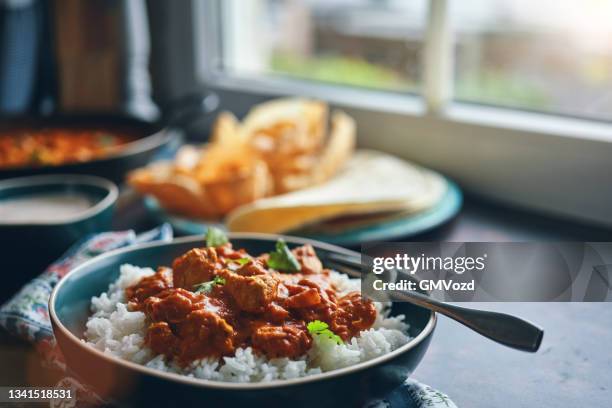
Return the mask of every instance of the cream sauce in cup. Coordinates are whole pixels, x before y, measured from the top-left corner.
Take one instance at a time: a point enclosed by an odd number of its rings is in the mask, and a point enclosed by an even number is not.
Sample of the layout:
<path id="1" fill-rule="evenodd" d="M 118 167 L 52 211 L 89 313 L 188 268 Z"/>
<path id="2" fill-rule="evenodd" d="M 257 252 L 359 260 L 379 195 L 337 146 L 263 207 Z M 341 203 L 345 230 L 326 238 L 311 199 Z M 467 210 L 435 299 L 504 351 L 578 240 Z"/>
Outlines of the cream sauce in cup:
<path id="1" fill-rule="evenodd" d="M 85 195 L 76 193 L 45 193 L 0 200 L 0 221 L 12 223 L 47 222 L 55 222 L 68 221 L 78 216 L 86 211 L 94 205 L 91 198 Z"/>

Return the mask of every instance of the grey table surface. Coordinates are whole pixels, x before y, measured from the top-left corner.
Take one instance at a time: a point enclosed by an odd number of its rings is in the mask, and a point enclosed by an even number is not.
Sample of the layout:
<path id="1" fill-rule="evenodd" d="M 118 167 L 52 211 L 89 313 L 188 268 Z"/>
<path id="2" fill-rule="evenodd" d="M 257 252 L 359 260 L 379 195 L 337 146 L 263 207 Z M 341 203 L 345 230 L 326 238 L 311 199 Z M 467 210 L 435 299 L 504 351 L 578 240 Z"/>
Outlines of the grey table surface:
<path id="1" fill-rule="evenodd" d="M 440 317 L 430 348 L 414 374 L 415 378 L 448 394 L 458 407 L 482 408 L 499 407 L 577 407 L 612 407 L 612 305 L 608 303 L 482 303 L 469 306 L 515 314 L 534 322 L 546 329 L 541 349 L 535 354 L 521 352 L 506 348 L 480 336 L 449 319 Z"/>
<path id="2" fill-rule="evenodd" d="M 509 313 L 528 319 L 544 328 L 545 334 L 540 350 L 534 354 L 509 349 L 482 337 L 451 320 L 441 316 L 429 350 L 414 374 L 415 378 L 448 394 L 459 408 L 523 407 L 588 408 L 612 408 L 612 303 L 473 303 L 468 306 Z M 415 241 L 612 241 L 612 230 L 596 228 L 485 202 L 468 196 L 462 213 L 452 223 L 419 237 L 410 238 Z"/>

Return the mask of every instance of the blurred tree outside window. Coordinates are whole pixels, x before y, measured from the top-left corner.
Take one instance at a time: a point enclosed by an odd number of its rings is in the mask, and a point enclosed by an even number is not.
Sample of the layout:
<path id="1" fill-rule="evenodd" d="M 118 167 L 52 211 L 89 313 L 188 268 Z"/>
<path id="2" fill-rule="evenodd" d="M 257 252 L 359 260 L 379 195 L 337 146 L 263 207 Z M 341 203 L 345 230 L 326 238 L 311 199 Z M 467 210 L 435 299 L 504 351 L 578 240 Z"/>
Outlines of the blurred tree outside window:
<path id="1" fill-rule="evenodd" d="M 449 17 L 454 39 L 454 98 L 461 101 L 606 120 L 612 120 L 612 0 L 449 0 Z M 247 2 L 231 0 L 223 27 L 223 69 L 238 75 L 272 75 L 387 91 L 419 93 L 422 81 L 422 60 L 429 2 L 424 0 L 253 0 Z"/>

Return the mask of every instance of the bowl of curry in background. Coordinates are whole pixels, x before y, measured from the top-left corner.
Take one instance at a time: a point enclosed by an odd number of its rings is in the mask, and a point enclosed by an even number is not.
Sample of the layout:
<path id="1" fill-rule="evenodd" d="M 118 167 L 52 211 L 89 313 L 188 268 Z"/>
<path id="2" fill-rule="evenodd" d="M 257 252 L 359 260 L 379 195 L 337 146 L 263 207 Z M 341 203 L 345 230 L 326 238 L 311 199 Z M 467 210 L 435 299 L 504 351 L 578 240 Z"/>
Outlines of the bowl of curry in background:
<path id="1" fill-rule="evenodd" d="M 147 268 L 171 264 L 174 258 L 203 243 L 201 235 L 176 239 L 171 242 L 148 243 L 103 254 L 70 271 L 56 286 L 49 301 L 49 312 L 55 336 L 69 368 L 106 400 L 120 401 L 130 406 L 186 407 L 197 406 L 230 406 L 269 407 L 282 406 L 303 407 L 328 407 L 359 406 L 370 399 L 383 396 L 403 383 L 419 364 L 429 345 L 436 323 L 435 313 L 408 303 L 393 303 L 391 315 L 404 314 L 410 326 L 409 332 L 411 339 L 404 345 L 384 355 L 347 367 L 299 378 L 253 383 L 238 383 L 204 380 L 168 372 L 164 372 L 112 356 L 94 348 L 82 340 L 90 310 L 91 298 L 105 291 L 110 283 L 118 278 L 120 264 L 130 264 Z M 330 254 L 358 257 L 358 253 L 335 246 L 311 240 L 267 234 L 228 234 L 235 248 L 243 248 L 250 253 L 264 253 L 272 250 L 278 239 L 283 238 L 291 248 L 310 243 L 325 266 Z M 354 278 L 359 276 L 359 271 L 349 274 Z"/>
<path id="2" fill-rule="evenodd" d="M 77 115 L 75 116 L 27 117 L 4 118 L 0 123 L 0 179 L 42 174 L 84 174 L 95 175 L 107 178 L 117 183 L 123 182 L 125 174 L 131 170 L 145 165 L 157 154 L 165 149 L 176 148 L 180 141 L 179 133 L 159 123 L 152 123 L 122 116 L 105 115 Z"/>

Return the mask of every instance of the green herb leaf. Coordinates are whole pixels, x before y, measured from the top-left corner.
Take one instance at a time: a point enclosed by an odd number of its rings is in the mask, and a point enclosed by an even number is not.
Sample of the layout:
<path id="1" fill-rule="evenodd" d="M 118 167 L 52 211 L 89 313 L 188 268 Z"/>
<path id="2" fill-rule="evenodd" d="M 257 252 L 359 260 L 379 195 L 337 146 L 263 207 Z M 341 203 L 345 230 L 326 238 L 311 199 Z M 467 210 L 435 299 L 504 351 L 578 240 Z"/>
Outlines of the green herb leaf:
<path id="1" fill-rule="evenodd" d="M 275 251 L 269 254 L 269 258 L 267 262 L 268 266 L 279 271 L 290 272 L 298 272 L 301 268 L 299 263 L 293 254 L 288 247 L 284 240 L 280 239 L 276 242 L 276 247 Z"/>
<path id="2" fill-rule="evenodd" d="M 343 343 L 342 339 L 337 335 L 330 330 L 328 324 L 319 320 L 315 320 L 308 323 L 307 328 L 310 334 L 318 337 L 323 339 L 330 340 L 334 342 L 339 345 Z"/>
<path id="3" fill-rule="evenodd" d="M 316 334 L 326 329 L 328 329 L 328 324 L 319 320 L 315 320 L 308 323 L 307 328 L 311 334 Z"/>
<path id="4" fill-rule="evenodd" d="M 215 286 L 219 285 L 223 285 L 227 282 L 226 281 L 223 277 L 219 276 L 216 276 L 210 281 L 194 285 L 195 289 L 194 293 L 204 293 L 206 294 L 211 292 Z"/>
<path id="5" fill-rule="evenodd" d="M 115 143 L 115 137 L 112 135 L 105 133 L 103 133 L 99 135 L 98 140 L 100 145 L 104 147 L 109 147 L 114 145 Z"/>
<path id="6" fill-rule="evenodd" d="M 216 247 L 221 246 L 229 242 L 228 238 L 223 231 L 217 228 L 213 227 L 208 227 L 206 235 L 206 247 Z"/>
<path id="7" fill-rule="evenodd" d="M 251 260 L 250 258 L 246 257 L 242 258 L 231 260 L 236 263 L 237 263 L 242 266 L 250 262 Z"/>

